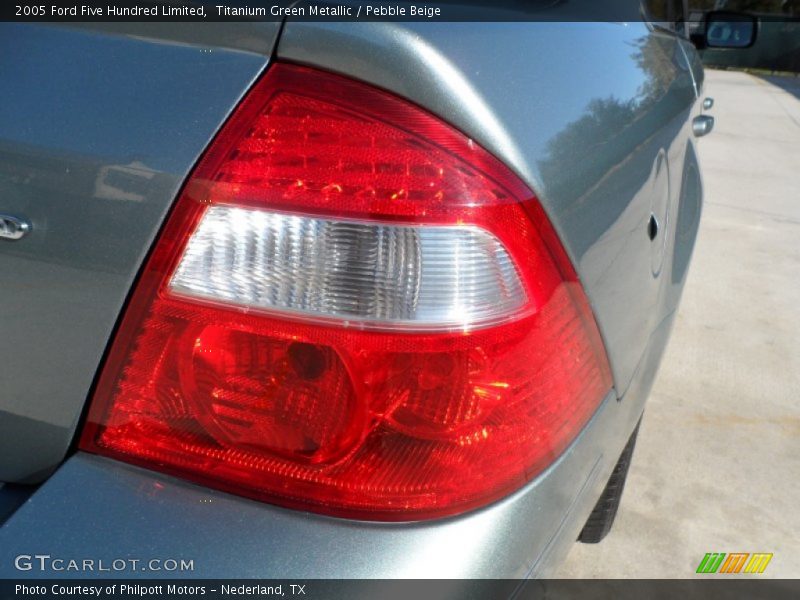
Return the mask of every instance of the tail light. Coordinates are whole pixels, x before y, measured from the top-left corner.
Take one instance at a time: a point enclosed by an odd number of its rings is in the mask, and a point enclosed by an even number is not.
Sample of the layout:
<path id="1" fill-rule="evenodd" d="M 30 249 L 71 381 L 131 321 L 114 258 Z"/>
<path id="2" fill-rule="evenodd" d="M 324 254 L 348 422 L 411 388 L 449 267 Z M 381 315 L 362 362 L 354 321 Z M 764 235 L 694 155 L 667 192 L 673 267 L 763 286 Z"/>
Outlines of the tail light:
<path id="1" fill-rule="evenodd" d="M 532 192 L 516 176 L 474 142 L 416 106 L 358 82 L 301 67 L 277 64 L 255 86 L 216 138 L 188 181 L 141 275 L 103 369 L 80 444 L 83 449 L 265 501 L 329 514 L 375 520 L 414 520 L 455 514 L 490 502 L 523 485 L 554 461 L 587 421 L 611 386 L 606 356 L 585 297 L 565 253 Z"/>

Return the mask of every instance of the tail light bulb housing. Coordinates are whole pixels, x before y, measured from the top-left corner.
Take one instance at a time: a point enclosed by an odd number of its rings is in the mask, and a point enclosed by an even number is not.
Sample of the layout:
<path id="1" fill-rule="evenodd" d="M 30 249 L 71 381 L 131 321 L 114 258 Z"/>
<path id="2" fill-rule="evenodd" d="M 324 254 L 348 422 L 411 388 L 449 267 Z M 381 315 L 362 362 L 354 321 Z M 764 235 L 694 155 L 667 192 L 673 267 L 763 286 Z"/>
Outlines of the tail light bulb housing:
<path id="1" fill-rule="evenodd" d="M 279 505 L 358 519 L 404 521 L 453 515 L 492 502 L 525 484 L 553 462 L 576 436 L 611 387 L 607 359 L 585 295 L 566 254 L 534 194 L 509 169 L 465 135 L 411 103 L 357 81 L 303 67 L 279 63 L 271 67 L 231 116 L 190 176 L 142 272 L 103 367 L 79 446 L 85 450 Z"/>

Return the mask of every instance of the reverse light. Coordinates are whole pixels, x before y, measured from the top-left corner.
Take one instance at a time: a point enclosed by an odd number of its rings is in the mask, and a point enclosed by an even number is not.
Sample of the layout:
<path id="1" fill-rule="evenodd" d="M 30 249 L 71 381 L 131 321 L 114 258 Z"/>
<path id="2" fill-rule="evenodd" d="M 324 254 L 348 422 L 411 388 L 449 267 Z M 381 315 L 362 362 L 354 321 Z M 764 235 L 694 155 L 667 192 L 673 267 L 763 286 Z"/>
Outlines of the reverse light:
<path id="1" fill-rule="evenodd" d="M 418 226 L 346 221 L 226 206 L 212 206 L 207 210 L 188 243 L 168 287 L 172 293 L 260 309 L 327 318 L 347 319 L 384 328 L 437 328 L 468 327 L 507 317 L 524 306 L 525 294 L 514 266 L 503 245 L 486 230 L 465 226 Z"/>
<path id="2" fill-rule="evenodd" d="M 412 104 L 364 84 L 303 67 L 277 64 L 257 83 L 215 139 L 189 179 L 146 264 L 104 365 L 79 446 L 83 449 L 268 502 L 335 515 L 374 520 L 415 520 L 456 514 L 500 498 L 529 481 L 555 460 L 580 431 L 611 386 L 607 360 L 587 300 L 562 247 L 532 192 L 501 163 L 461 133 Z"/>

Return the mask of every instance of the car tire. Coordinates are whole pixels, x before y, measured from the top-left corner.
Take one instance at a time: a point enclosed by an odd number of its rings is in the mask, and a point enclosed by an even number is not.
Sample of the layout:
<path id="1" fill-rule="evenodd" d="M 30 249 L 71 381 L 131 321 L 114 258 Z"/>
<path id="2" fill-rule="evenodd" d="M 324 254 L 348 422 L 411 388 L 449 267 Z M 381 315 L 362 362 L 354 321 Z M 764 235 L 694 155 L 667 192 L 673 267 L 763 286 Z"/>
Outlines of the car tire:
<path id="1" fill-rule="evenodd" d="M 640 421 L 631 435 L 617 463 L 601 496 L 578 537 L 578 541 L 584 543 L 598 543 L 604 539 L 611 529 L 617 513 L 624 488 L 638 433 Z"/>

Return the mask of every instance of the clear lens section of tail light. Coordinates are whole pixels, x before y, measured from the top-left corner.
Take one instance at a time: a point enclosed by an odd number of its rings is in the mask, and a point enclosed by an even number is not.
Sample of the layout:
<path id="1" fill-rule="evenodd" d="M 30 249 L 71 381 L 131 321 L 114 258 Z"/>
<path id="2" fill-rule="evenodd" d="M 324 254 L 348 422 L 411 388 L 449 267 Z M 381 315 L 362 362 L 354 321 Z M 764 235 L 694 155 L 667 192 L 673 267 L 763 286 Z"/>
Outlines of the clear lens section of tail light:
<path id="1" fill-rule="evenodd" d="M 488 503 L 524 485 L 554 461 L 577 435 L 612 386 L 606 356 L 583 290 L 552 227 L 533 194 L 509 169 L 464 135 L 413 104 L 359 82 L 297 66 L 273 64 L 222 129 L 190 177 L 145 266 L 104 364 L 80 443 L 82 449 L 264 501 L 341 516 L 378 520 L 415 520 L 456 514 Z"/>
<path id="2" fill-rule="evenodd" d="M 464 328 L 489 324 L 508 317 L 524 306 L 526 297 L 515 268 L 503 245 L 491 234 L 479 228 L 462 226 L 407 226 L 335 220 L 228 206 L 209 207 L 189 241 L 169 286 L 173 293 L 259 309 L 346 320 L 354 324 L 390 328 Z"/>

